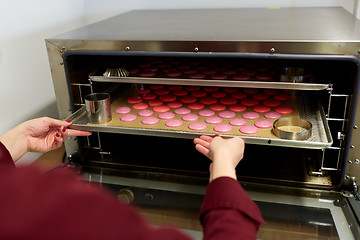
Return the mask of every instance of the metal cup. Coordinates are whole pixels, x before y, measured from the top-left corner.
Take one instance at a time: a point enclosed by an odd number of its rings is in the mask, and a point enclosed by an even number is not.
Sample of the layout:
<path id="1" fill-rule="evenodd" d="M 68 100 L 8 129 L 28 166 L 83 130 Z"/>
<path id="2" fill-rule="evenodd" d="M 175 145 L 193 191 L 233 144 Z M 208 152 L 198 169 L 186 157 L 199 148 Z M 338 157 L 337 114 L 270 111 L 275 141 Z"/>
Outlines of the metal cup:
<path id="1" fill-rule="evenodd" d="M 92 93 L 94 94 L 87 95 L 85 98 L 85 103 L 87 115 L 90 123 L 99 124 L 104 124 L 110 121 L 111 121 L 112 117 L 111 114 L 111 110 L 110 95 L 106 93 Z"/>

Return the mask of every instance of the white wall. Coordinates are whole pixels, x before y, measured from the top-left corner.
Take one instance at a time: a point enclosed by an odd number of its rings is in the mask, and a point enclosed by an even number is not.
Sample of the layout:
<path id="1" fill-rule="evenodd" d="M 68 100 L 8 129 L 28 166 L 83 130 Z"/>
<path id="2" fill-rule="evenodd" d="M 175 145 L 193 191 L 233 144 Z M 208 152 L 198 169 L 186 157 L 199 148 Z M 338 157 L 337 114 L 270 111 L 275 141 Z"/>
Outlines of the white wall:
<path id="1" fill-rule="evenodd" d="M 85 24 L 84 19 L 84 9 L 83 0 L 64 0 L 60 1 L 48 0 L 0 0 L 0 114 L 1 119 L 0 126 L 0 134 L 19 123 L 25 120 L 36 117 L 47 115 L 58 117 L 57 111 L 45 44 L 45 38 L 67 31 Z"/>
<path id="2" fill-rule="evenodd" d="M 91 23 L 132 10 L 141 9 L 174 9 L 205 8 L 248 8 L 271 7 L 325 7 L 342 6 L 344 1 L 356 1 L 354 0 L 270 0 L 197 0 L 124 0 L 120 1 L 116 0 L 84 0 L 85 18 L 87 23 Z"/>

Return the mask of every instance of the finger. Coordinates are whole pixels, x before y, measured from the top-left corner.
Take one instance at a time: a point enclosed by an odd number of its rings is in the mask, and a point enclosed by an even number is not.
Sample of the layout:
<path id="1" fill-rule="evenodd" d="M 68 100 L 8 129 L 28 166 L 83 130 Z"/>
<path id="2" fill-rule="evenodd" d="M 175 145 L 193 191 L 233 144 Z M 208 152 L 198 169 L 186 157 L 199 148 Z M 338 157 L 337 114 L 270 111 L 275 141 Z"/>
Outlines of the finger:
<path id="1" fill-rule="evenodd" d="M 48 125 L 52 127 L 67 127 L 71 125 L 73 123 L 70 121 L 64 121 L 56 119 L 46 117 L 44 118 L 47 123 L 48 121 Z"/>
<path id="2" fill-rule="evenodd" d="M 92 132 L 80 130 L 71 129 L 67 129 L 65 133 L 64 131 L 64 135 L 67 137 L 82 136 L 89 136 L 93 133 Z"/>
<path id="3" fill-rule="evenodd" d="M 208 149 L 209 149 L 210 145 L 210 142 L 204 140 L 199 138 L 195 138 L 197 139 L 194 139 L 194 143 L 197 144 L 199 144 Z"/>
<path id="4" fill-rule="evenodd" d="M 195 147 L 197 151 L 201 153 L 205 156 L 209 158 L 209 149 L 199 144 L 196 144 Z"/>
<path id="5" fill-rule="evenodd" d="M 209 143 L 212 141 L 213 137 L 206 135 L 201 135 L 200 138 L 201 139 Z"/>

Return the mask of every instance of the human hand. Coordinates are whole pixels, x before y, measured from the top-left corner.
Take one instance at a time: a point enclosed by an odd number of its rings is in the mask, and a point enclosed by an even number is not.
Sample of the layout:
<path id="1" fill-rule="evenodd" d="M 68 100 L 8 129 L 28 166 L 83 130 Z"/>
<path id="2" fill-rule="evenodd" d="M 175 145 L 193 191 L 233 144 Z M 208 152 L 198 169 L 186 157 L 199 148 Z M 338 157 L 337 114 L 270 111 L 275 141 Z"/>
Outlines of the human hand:
<path id="1" fill-rule="evenodd" d="M 15 162 L 17 160 L 27 152 L 45 152 L 59 148 L 63 143 L 67 137 L 78 136 L 87 136 L 91 135 L 91 132 L 70 129 L 66 129 L 73 123 L 70 122 L 58 120 L 46 117 L 42 117 L 44 118 L 40 118 L 27 121 L 10 130 L 0 137 L 0 141 L 6 146 Z"/>
<path id="2" fill-rule="evenodd" d="M 237 165 L 243 157 L 245 145 L 243 139 L 239 137 L 227 138 L 226 139 L 219 136 L 213 138 L 212 136 L 203 135 L 198 138 L 194 138 L 195 147 L 198 151 L 209 158 L 212 162 L 210 165 L 210 181 L 214 180 L 214 179 L 219 177 L 226 176 L 236 179 L 236 174 L 235 169 Z"/>

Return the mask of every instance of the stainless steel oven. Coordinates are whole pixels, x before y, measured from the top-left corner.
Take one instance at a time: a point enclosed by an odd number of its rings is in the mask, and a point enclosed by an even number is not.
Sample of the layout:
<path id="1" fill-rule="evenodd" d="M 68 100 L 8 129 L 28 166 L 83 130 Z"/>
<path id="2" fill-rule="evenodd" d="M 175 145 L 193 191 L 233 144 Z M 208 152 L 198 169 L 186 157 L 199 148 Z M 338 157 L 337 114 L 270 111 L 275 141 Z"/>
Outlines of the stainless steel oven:
<path id="1" fill-rule="evenodd" d="M 201 134 L 219 134 L 203 115 L 198 116 L 200 108 L 212 110 L 217 116 L 221 110 L 235 115 L 221 119 L 231 130 L 220 130 L 223 136 L 242 136 L 246 143 L 245 157 L 237 168 L 238 179 L 260 208 L 267 223 L 261 227 L 258 237 L 264 239 L 359 239 L 359 199 L 358 186 L 360 159 L 360 139 L 359 135 L 360 113 L 358 102 L 359 89 L 360 21 L 341 8 L 289 8 L 284 9 L 225 9 L 133 11 L 47 39 L 46 43 L 60 118 L 73 120 L 73 128 L 93 131 L 93 136 L 68 139 L 65 144 L 68 162 L 79 167 L 85 179 L 110 188 L 119 196 L 138 205 L 153 223 L 173 223 L 196 237 L 202 238 L 197 216 L 207 182 L 209 161 L 194 150 L 192 139 Z M 105 124 L 91 124 L 88 119 L 84 99 L 87 94 L 108 92 L 111 96 L 112 120 Z M 172 100 L 189 109 L 191 103 L 196 103 L 189 110 L 206 129 L 189 128 L 190 122 L 184 120 L 181 127 L 169 127 L 163 118 L 158 119 L 160 112 L 169 111 L 181 122 L 183 116 L 177 113 L 175 106 L 168 106 Z M 303 120 L 309 123 L 293 131 L 295 137 L 277 136 L 274 131 L 275 118 L 265 117 L 266 112 Z M 257 133 L 247 133 L 240 130 L 240 125 L 230 124 L 230 118 L 243 119 L 246 112 L 257 113 L 261 119 L 272 123 L 270 128 L 257 128 Z M 144 124 L 139 113 L 144 106 L 133 107 L 139 99 L 159 122 L 154 125 Z M 123 107 L 129 109 L 136 120 L 129 123 L 120 118 L 125 114 L 116 110 Z M 256 100 L 260 107 L 255 110 L 255 106 L 245 102 L 241 94 Z M 156 107 L 151 94 L 155 95 L 166 110 Z M 204 97 L 216 98 L 219 104 L 213 107 Z M 257 125 L 255 120 L 246 117 L 247 125 Z M 301 131 L 307 131 L 306 138 L 297 138 Z M 284 103 L 282 110 L 277 109 L 278 102 Z"/>

